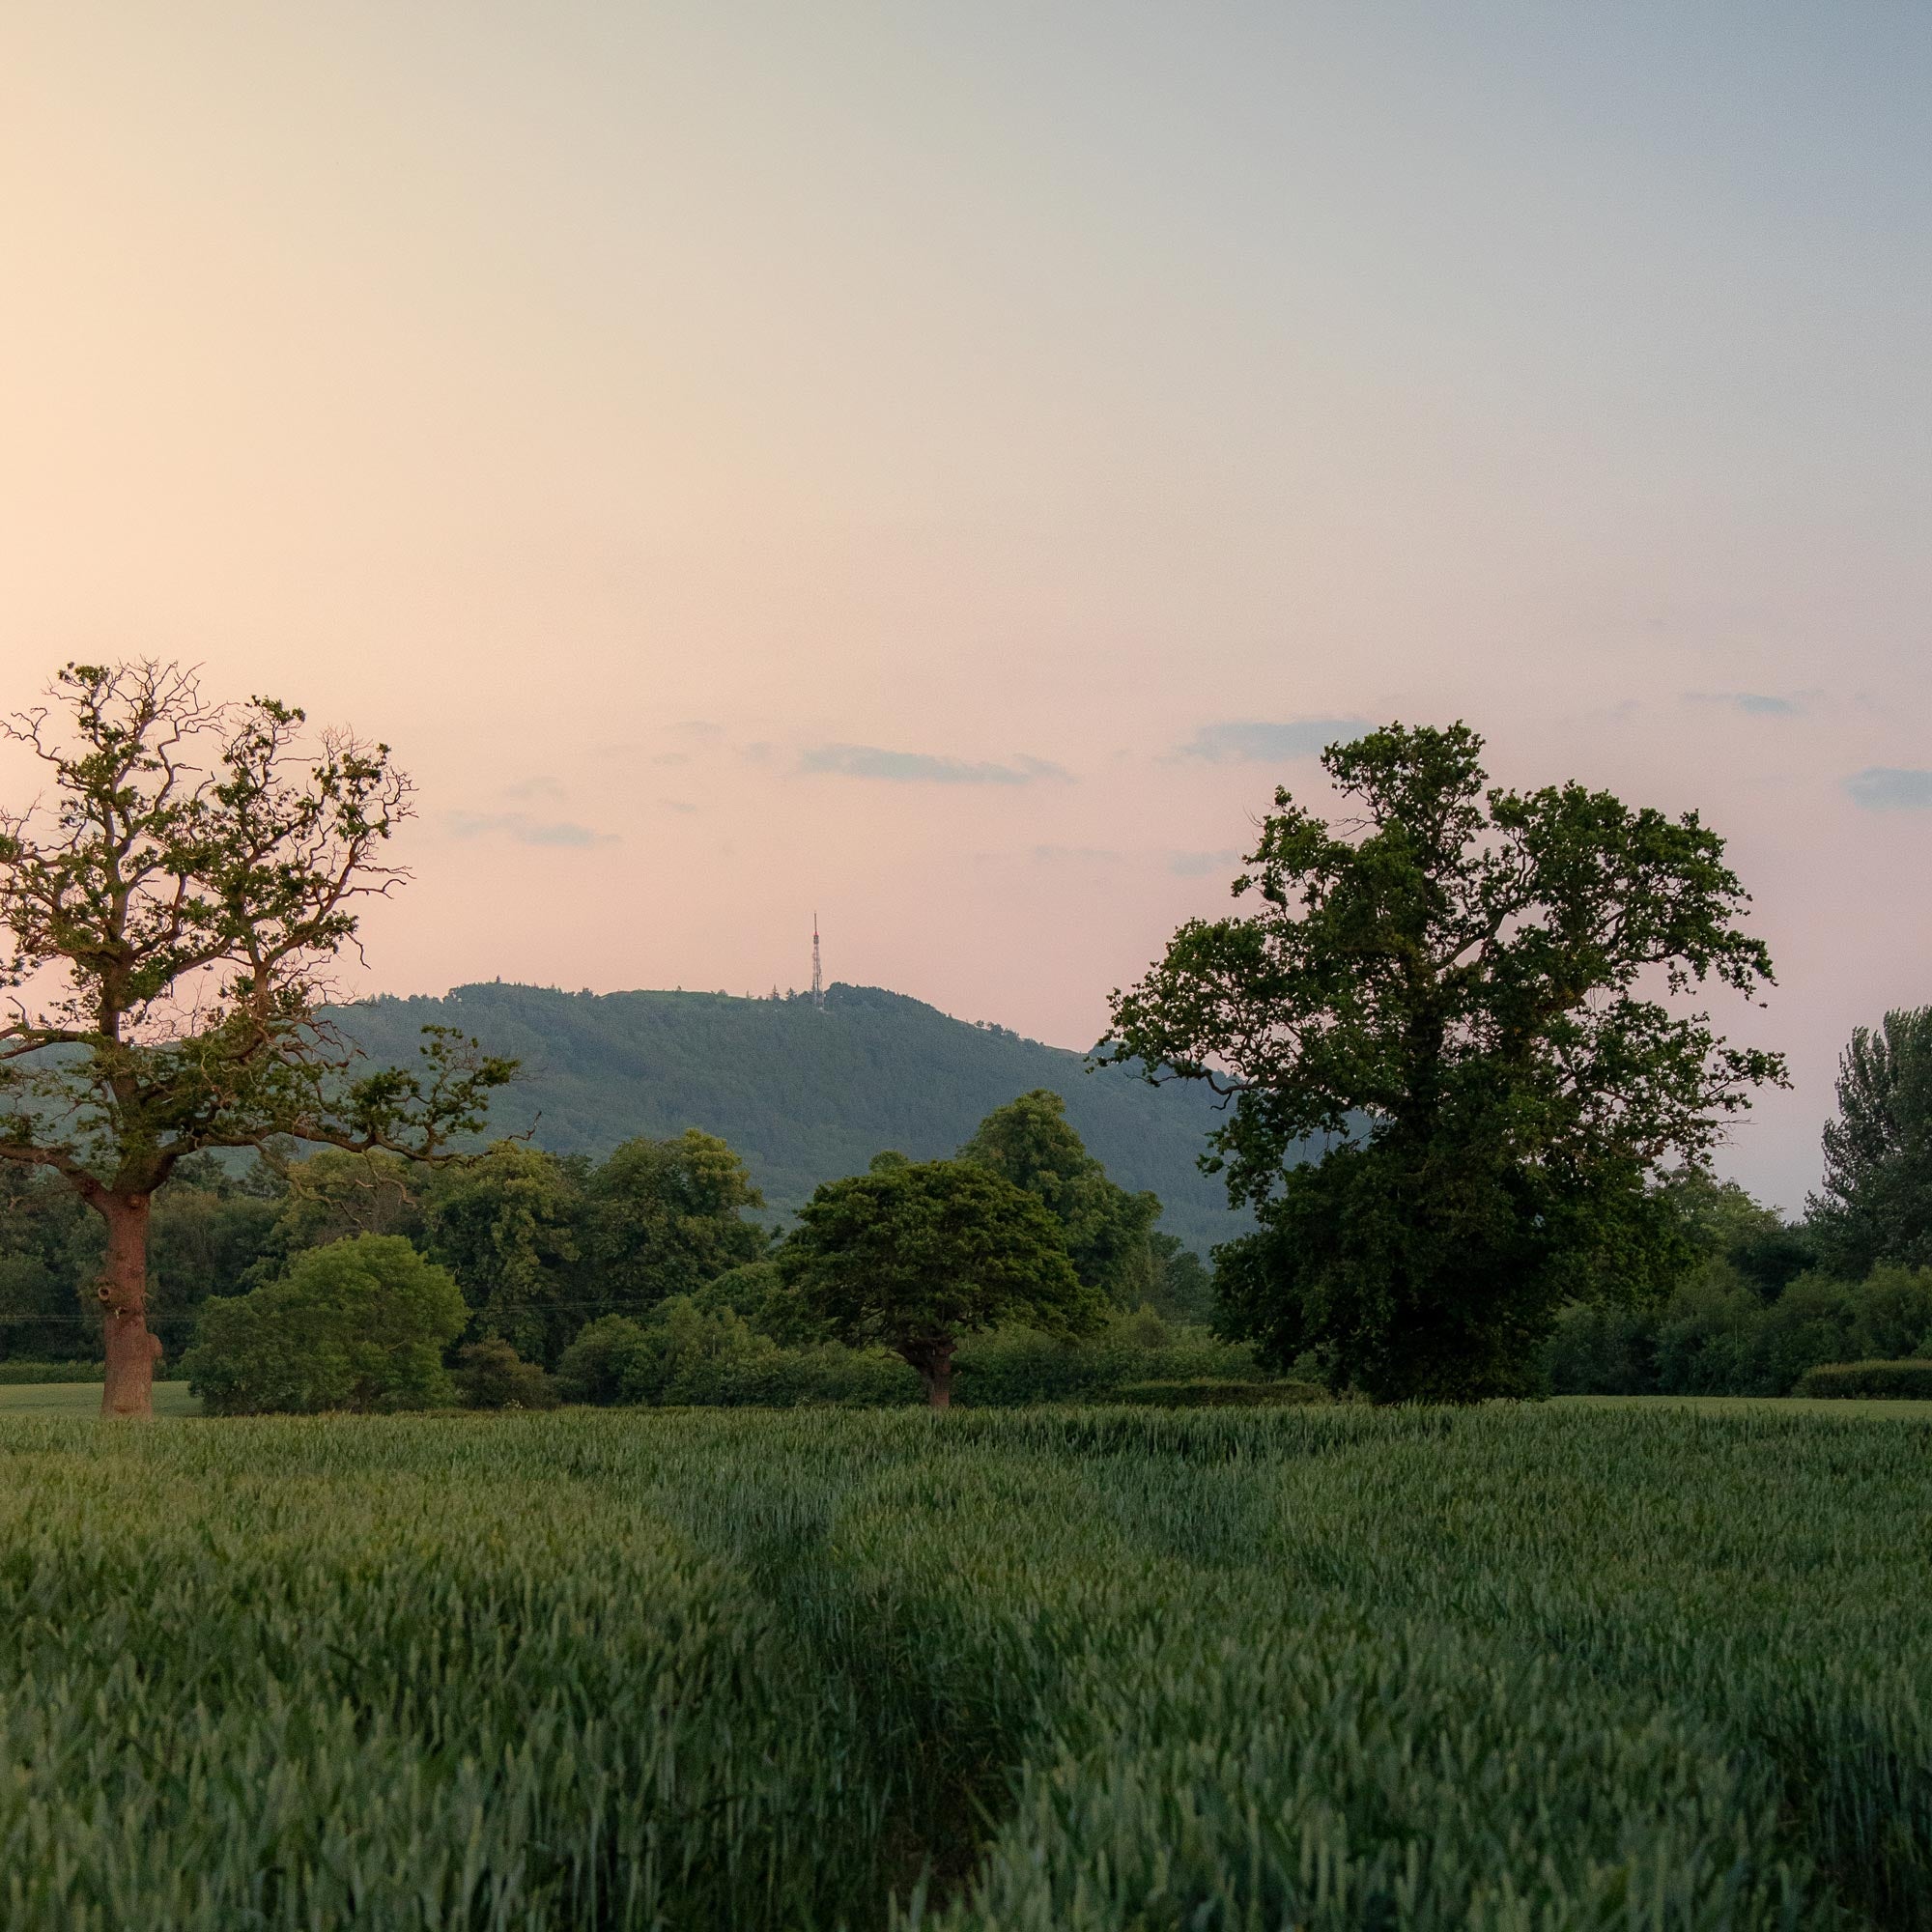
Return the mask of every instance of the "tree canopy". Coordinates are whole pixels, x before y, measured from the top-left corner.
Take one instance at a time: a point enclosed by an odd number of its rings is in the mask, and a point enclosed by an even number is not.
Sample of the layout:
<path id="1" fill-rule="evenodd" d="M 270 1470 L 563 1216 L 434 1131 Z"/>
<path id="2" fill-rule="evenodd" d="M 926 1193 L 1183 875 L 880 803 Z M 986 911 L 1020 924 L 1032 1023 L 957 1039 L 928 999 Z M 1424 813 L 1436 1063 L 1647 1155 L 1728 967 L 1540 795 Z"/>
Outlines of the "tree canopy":
<path id="1" fill-rule="evenodd" d="M 620 1145 L 587 1180 L 579 1249 L 605 1304 L 616 1313 L 637 1313 L 679 1293 L 690 1293 L 722 1273 L 759 1258 L 768 1243 L 764 1230 L 742 1213 L 764 1205 L 740 1157 L 724 1140 L 694 1128 L 668 1140 L 635 1139 Z"/>
<path id="2" fill-rule="evenodd" d="M 1066 1118 L 1064 1097 L 1049 1089 L 1035 1089 L 990 1113 L 959 1151 L 958 1158 L 999 1174 L 1039 1200 L 1060 1225 L 1068 1255 L 1082 1282 L 1124 1305 L 1148 1289 L 1157 1272 L 1149 1248 L 1149 1235 L 1161 1210 L 1161 1203 L 1152 1192 L 1130 1193 L 1111 1180 Z"/>
<path id="3" fill-rule="evenodd" d="M 0 1160 L 57 1173 L 104 1222 L 105 1253 L 97 1292 L 106 1341 L 106 1412 L 147 1414 L 156 1341 L 147 1322 L 148 1238 L 153 1197 L 181 1161 L 206 1149 L 273 1146 L 284 1137 L 433 1160 L 480 1123 L 487 1096 L 513 1069 L 443 1029 L 428 1030 L 415 1068 L 355 1072 L 355 1055 L 321 1018 L 328 961 L 356 935 L 359 900 L 388 891 L 405 875 L 381 862 L 382 847 L 411 810 L 412 787 L 384 747 L 333 729 L 305 738 L 303 713 L 266 696 L 228 706 L 205 700 L 192 669 L 149 662 L 65 668 L 44 703 L 0 724 L 46 768 L 52 801 L 0 815 L 0 925 L 13 941 L 3 979 L 15 997 L 0 1033 Z"/>
<path id="4" fill-rule="evenodd" d="M 214 1414 L 427 1407 L 452 1404 L 456 1391 L 443 1364 L 443 1352 L 461 1334 L 469 1315 L 457 1285 L 446 1270 L 428 1262 L 403 1236 L 364 1235 L 307 1251 L 296 1259 L 285 1275 L 238 1298 L 215 1298 L 203 1309 L 194 1345 L 183 1359 L 191 1386 Z"/>
<path id="5" fill-rule="evenodd" d="M 1838 1117 L 1824 1129 L 1825 1175 L 1821 1192 L 1809 1202 L 1813 1229 L 1828 1261 L 1854 1277 L 1884 1262 L 1917 1267 L 1932 1264 L 1932 1008 L 1888 1011 L 1877 1029 L 1858 1028 L 1841 1058 L 1836 1087 Z"/>
<path id="6" fill-rule="evenodd" d="M 1321 754 L 1350 815 L 1333 826 L 1279 789 L 1234 890 L 1254 911 L 1182 926 L 1140 985 L 1114 996 L 1114 1061 L 1138 1061 L 1149 1078 L 1202 1081 L 1232 1100 L 1209 1163 L 1258 1214 L 1260 1232 L 1217 1251 L 1217 1281 L 1231 1325 L 1280 1366 L 1311 1352 L 1332 1379 L 1386 1399 L 1467 1400 L 1528 1388 L 1534 1350 L 1566 1299 L 1661 1293 L 1692 1259 L 1681 1216 L 1652 1182 L 1665 1158 L 1700 1161 L 1756 1085 L 1783 1079 L 1779 1055 L 1726 1044 L 1683 998 L 1705 981 L 1749 996 L 1773 978 L 1765 944 L 1740 929 L 1747 899 L 1717 836 L 1692 812 L 1674 817 L 1572 783 L 1522 793 L 1488 785 L 1479 735 L 1461 724 L 1444 729 L 1393 724 Z M 1326 1138 L 1321 1160 L 1290 1166 L 1290 1151 L 1311 1135 Z"/>
<path id="7" fill-rule="evenodd" d="M 1069 1336 L 1097 1326 L 1107 1306 L 1098 1291 L 1081 1282 L 1068 1259 L 1059 1224 L 1037 1198 L 997 1173 L 968 1161 L 891 1164 L 817 1188 L 777 1255 L 786 1285 L 845 1343 L 891 1348 L 922 1376 L 934 1408 L 950 1405 L 952 1354 L 960 1337 L 1008 1321 L 1020 1321 L 1047 1333 Z"/>

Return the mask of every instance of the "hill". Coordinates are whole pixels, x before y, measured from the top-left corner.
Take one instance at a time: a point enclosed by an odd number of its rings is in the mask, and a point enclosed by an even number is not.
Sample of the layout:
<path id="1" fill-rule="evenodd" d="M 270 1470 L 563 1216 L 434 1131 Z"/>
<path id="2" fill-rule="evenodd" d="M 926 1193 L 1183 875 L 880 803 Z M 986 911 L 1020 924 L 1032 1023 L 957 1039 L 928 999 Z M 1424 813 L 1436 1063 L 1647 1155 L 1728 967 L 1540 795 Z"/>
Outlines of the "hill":
<path id="1" fill-rule="evenodd" d="M 1122 1068 L 1088 1069 L 1082 1055 L 1024 1038 L 1007 1029 L 959 1021 L 922 1002 L 882 989 L 833 984 L 821 1012 L 804 996 L 773 1001 L 692 992 L 640 991 L 595 995 L 496 982 L 458 987 L 441 998 L 383 998 L 336 1009 L 335 1022 L 378 1060 L 408 1063 L 425 1024 L 450 1024 L 524 1063 L 520 1080 L 496 1099 L 491 1134 L 532 1131 L 537 1144 L 554 1151 L 601 1154 L 632 1135 L 669 1136 L 694 1125 L 724 1138 L 742 1154 L 774 1208 L 795 1208 L 820 1181 L 863 1170 L 875 1152 L 891 1147 L 918 1159 L 951 1154 L 989 1110 L 1033 1088 L 1049 1088 L 1065 1096 L 1068 1118 L 1119 1183 L 1157 1193 L 1167 1208 L 1161 1226 L 1198 1249 L 1239 1231 L 1219 1182 L 1195 1166 L 1216 1116 L 1211 1098 L 1193 1087 L 1151 1088 Z"/>

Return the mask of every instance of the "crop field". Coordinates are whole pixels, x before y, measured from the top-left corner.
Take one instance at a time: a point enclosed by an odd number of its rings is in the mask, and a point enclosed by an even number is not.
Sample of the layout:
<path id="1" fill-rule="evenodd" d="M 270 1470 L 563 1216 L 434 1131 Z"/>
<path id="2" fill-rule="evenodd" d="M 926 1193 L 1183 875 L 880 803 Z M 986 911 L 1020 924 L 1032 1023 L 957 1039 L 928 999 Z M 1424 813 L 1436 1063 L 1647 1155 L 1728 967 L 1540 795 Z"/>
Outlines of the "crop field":
<path id="1" fill-rule="evenodd" d="M 0 1921 L 10 1928 L 930 1927 L 952 1932 L 1275 1928 L 1932 1926 L 1932 1431 L 1856 1417 L 1548 1406 L 1447 1411 L 579 1412 L 489 1418 L 307 1419 L 109 1429 L 70 1416 L 0 1413 Z"/>

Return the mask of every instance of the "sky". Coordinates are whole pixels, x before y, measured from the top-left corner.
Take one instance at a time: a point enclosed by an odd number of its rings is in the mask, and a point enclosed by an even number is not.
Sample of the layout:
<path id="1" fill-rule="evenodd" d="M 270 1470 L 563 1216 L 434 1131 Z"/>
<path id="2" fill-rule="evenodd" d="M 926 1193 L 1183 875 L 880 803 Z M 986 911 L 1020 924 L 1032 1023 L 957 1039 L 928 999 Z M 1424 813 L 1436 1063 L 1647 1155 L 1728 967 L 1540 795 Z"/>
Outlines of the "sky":
<path id="1" fill-rule="evenodd" d="M 1767 1008 L 1716 1007 L 1732 1036 L 1789 1051 L 1793 1082 L 1738 1127 L 1719 1166 L 1789 1209 L 1814 1185 L 1837 1053 L 1853 1026 L 1932 999 L 1932 10 L 1914 4 L 1232 5 L 545 4 L 118 5 L 14 0 L 0 14 L 0 702 L 23 702 L 68 658 L 181 657 L 217 693 L 268 692 L 390 743 L 420 789 L 401 853 L 415 881 L 368 916 L 360 989 L 425 993 L 491 977 L 594 989 L 804 985 L 815 910 L 829 974 L 1083 1048 L 1181 919 L 1214 912 L 1277 782 L 1321 805 L 1320 745 L 1366 721 L 1474 724 L 1503 783 L 1578 781 L 1705 818 L 1726 837 L 1779 973 Z"/>

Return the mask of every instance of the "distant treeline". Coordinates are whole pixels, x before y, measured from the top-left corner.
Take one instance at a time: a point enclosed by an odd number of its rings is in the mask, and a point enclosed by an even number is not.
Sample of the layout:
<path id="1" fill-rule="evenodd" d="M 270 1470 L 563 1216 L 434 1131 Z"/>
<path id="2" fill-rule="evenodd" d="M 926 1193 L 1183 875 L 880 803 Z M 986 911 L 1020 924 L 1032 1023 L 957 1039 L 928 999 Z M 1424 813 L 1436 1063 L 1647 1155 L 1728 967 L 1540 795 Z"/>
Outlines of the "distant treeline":
<path id="1" fill-rule="evenodd" d="M 1889 1225 L 1858 1212 L 1856 1201 L 1817 1202 L 1806 1220 L 1789 1224 L 1732 1183 L 1719 1183 L 1693 1170 L 1669 1179 L 1700 1259 L 1661 1307 L 1580 1304 L 1565 1310 L 1547 1350 L 1548 1383 L 1554 1394 L 1783 1396 L 1818 1365 L 1932 1356 L 1932 1266 L 1918 1264 L 1931 1231 L 1905 1215 Z"/>
<path id="2" fill-rule="evenodd" d="M 633 1137 L 601 1160 L 504 1141 L 458 1166 L 415 1167 L 392 1155 L 327 1151 L 235 1170 L 205 1154 L 183 1162 L 156 1198 L 151 1244 L 151 1319 L 170 1363 L 181 1356 L 209 1296 L 236 1296 L 279 1278 L 297 1254 L 358 1234 L 399 1235 L 454 1276 L 472 1314 L 471 1333 L 506 1340 L 526 1361 L 553 1366 L 586 1324 L 611 1317 L 641 1318 L 676 1296 L 692 1296 L 761 1261 L 773 1241 L 760 1196 L 739 1155 L 720 1138 L 693 1130 L 666 1138 Z M 100 1322 L 89 1288 L 101 1260 L 100 1223 L 68 1185 L 33 1168 L 0 1167 L 0 1359 L 98 1359 Z M 1172 1320 L 1204 1321 L 1211 1308 L 1211 1277 L 1195 1256 L 1155 1226 L 1160 1203 L 1118 1187 L 1090 1160 L 1062 1203 L 1074 1263 L 1122 1308 L 1151 1307 Z"/>

